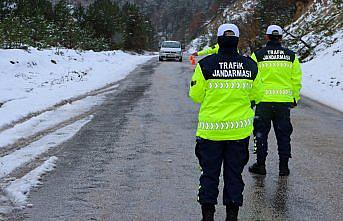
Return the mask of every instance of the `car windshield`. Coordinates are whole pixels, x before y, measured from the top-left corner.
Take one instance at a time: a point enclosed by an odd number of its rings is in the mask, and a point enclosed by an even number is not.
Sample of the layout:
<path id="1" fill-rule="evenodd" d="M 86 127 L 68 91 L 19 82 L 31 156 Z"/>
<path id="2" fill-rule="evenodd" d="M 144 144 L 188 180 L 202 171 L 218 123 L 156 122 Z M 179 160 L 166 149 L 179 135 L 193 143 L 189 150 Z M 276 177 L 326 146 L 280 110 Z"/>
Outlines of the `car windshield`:
<path id="1" fill-rule="evenodd" d="M 181 47 L 179 42 L 163 42 L 162 45 L 163 48 L 180 48 Z"/>

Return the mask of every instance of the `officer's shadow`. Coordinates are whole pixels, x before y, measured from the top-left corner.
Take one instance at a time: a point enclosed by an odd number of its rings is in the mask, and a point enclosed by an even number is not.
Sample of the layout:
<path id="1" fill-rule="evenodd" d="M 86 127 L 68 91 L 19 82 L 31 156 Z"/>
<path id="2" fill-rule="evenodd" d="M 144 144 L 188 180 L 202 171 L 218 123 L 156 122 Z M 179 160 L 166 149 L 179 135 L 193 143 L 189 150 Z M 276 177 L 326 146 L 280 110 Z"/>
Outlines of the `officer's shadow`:
<path id="1" fill-rule="evenodd" d="M 289 193 L 288 179 L 285 177 L 278 177 L 275 187 L 275 182 L 273 182 L 266 184 L 266 176 L 253 176 L 255 192 L 254 193 L 255 196 L 252 198 L 259 199 L 260 205 L 263 209 L 267 209 L 271 212 L 276 213 L 275 215 L 278 217 L 282 217 L 286 218 L 288 213 L 288 191 Z"/>

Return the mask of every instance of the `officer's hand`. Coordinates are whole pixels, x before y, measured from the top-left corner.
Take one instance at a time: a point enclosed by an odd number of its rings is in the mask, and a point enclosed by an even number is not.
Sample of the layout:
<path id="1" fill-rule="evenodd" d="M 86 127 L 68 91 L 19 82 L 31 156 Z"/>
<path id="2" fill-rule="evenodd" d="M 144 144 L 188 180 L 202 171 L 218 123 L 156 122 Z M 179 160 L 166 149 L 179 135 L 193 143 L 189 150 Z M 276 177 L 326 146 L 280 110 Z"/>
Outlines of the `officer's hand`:
<path id="1" fill-rule="evenodd" d="M 195 52 L 191 55 L 195 56 L 198 56 L 198 52 Z"/>
<path id="2" fill-rule="evenodd" d="M 294 98 L 293 104 L 292 102 L 290 107 L 292 108 L 292 109 L 296 107 L 297 107 L 297 103 L 295 99 Z"/>

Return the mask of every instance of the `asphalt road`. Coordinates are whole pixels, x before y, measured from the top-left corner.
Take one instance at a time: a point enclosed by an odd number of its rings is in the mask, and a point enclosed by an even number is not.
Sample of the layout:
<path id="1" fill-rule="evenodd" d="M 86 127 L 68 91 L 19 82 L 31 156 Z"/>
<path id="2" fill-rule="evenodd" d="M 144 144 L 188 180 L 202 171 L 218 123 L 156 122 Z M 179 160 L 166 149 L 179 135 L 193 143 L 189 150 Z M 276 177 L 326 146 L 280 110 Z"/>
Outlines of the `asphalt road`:
<path id="1" fill-rule="evenodd" d="M 32 221 L 61 220 L 174 221 L 200 220 L 200 208 L 196 201 L 198 180 L 200 173 L 194 151 L 198 106 L 192 103 L 188 97 L 188 84 L 194 68 L 186 62 L 168 62 L 158 63 L 156 59 L 137 69 L 121 82 L 119 88 L 108 96 L 106 103 L 97 110 L 93 120 L 81 130 L 78 134 L 58 148 L 53 154 L 59 157 L 56 170 L 44 177 L 43 186 L 31 193 L 29 200 L 33 207 L 12 214 L 11 220 L 28 220 Z M 298 108 L 292 111 L 294 128 L 293 141 L 293 157 L 290 163 L 291 175 L 287 178 L 278 178 L 278 159 L 273 132 L 271 138 L 266 177 L 250 175 L 246 167 L 244 173 L 245 188 L 244 195 L 244 206 L 240 209 L 239 220 L 342 220 L 343 214 L 343 172 L 343 114 L 315 103 L 307 99 L 303 99 Z M 224 207 L 220 204 L 217 208 L 216 220 L 224 220 L 225 214 Z M 248 166 L 254 162 L 255 157 L 252 153 Z"/>

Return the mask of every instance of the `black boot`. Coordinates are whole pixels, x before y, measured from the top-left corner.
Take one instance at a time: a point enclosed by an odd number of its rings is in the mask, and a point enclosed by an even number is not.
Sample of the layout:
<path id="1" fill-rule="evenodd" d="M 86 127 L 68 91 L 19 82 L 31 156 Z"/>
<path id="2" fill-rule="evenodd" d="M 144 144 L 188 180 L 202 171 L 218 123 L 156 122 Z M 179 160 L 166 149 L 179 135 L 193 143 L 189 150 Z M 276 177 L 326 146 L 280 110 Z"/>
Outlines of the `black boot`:
<path id="1" fill-rule="evenodd" d="M 265 164 L 254 163 L 253 165 L 249 167 L 249 172 L 256 174 L 262 175 L 266 175 L 266 171 Z"/>
<path id="2" fill-rule="evenodd" d="M 211 204 L 203 204 L 201 205 L 202 213 L 202 221 L 214 221 L 215 205 Z"/>
<path id="3" fill-rule="evenodd" d="M 239 206 L 237 206 L 233 204 L 230 204 L 226 206 L 226 220 L 224 221 L 237 221 L 238 216 Z"/>
<path id="4" fill-rule="evenodd" d="M 289 159 L 287 158 L 281 158 L 279 162 L 279 176 L 288 176 L 290 175 L 290 171 L 288 167 L 288 163 Z"/>

